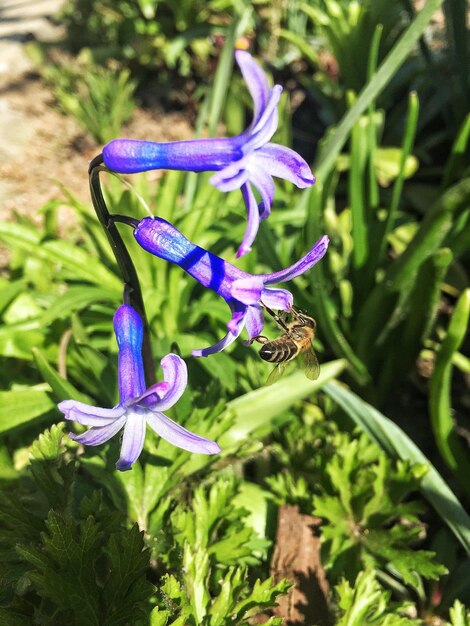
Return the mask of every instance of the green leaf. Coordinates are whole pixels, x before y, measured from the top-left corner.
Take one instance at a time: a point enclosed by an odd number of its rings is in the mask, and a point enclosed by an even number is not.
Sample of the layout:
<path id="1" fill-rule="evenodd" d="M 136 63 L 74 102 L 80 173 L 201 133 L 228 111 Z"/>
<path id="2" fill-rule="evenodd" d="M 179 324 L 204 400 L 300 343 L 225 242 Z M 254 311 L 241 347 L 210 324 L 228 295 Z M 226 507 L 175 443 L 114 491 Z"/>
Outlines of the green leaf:
<path id="1" fill-rule="evenodd" d="M 338 127 L 331 132 L 327 140 L 322 144 L 317 166 L 314 170 L 318 179 L 325 181 L 328 175 L 334 166 L 336 159 L 349 136 L 351 130 L 356 122 L 372 101 L 379 95 L 402 64 L 426 29 L 433 16 L 442 4 L 444 0 L 429 0 L 419 12 L 413 21 L 388 54 L 364 89 L 360 93 L 355 103 L 343 118 Z"/>
<path id="2" fill-rule="evenodd" d="M 102 287 L 71 286 L 66 293 L 58 297 L 42 315 L 40 319 L 41 326 L 46 326 L 58 319 L 68 318 L 73 313 L 77 313 L 95 303 L 100 303 L 108 301 L 114 305 L 119 301 L 117 291 Z"/>
<path id="3" fill-rule="evenodd" d="M 466 550 L 470 555 L 470 518 L 454 494 L 429 460 L 406 434 L 402 429 L 372 406 L 364 401 L 352 392 L 335 382 L 329 382 L 324 386 L 324 390 L 353 420 L 364 431 L 381 447 L 392 457 L 407 460 L 414 464 L 428 466 L 428 471 L 421 481 L 421 491 L 423 495 L 435 509 L 438 514 L 449 527 Z"/>
<path id="4" fill-rule="evenodd" d="M 362 571 L 357 577 L 353 588 L 344 578 L 335 588 L 338 598 L 338 604 L 342 613 L 335 626 L 419 626 L 422 620 L 416 620 L 405 617 L 406 606 L 402 607 L 403 615 L 400 615 L 400 606 L 393 605 L 390 601 L 390 593 L 384 590 L 376 580 L 374 571 Z"/>
<path id="5" fill-rule="evenodd" d="M 269 425 L 276 416 L 282 413 L 296 402 L 313 394 L 323 387 L 328 381 L 337 376 L 344 370 L 347 364 L 345 360 L 337 360 L 321 365 L 321 373 L 318 380 L 312 381 L 306 378 L 304 373 L 299 371 L 282 379 L 273 385 L 250 392 L 228 403 L 227 409 L 235 414 L 234 425 L 220 437 L 219 443 L 222 448 L 227 447 L 244 440 L 252 432 L 258 429 Z"/>
<path id="6" fill-rule="evenodd" d="M 38 348 L 33 348 L 33 354 L 36 365 L 43 378 L 50 386 L 57 402 L 69 399 L 75 399 L 87 403 L 91 403 L 91 398 L 88 396 L 79 392 L 70 382 L 60 376 L 56 370 L 51 366 L 42 352 Z"/>
<path id="7" fill-rule="evenodd" d="M 32 227 L 3 221 L 0 225 L 0 239 L 15 249 L 21 249 L 30 254 L 63 268 L 72 280 L 81 280 L 102 286 L 108 289 L 115 291 L 118 298 L 122 288 L 120 279 L 112 272 L 105 267 L 101 262 L 81 248 L 74 244 L 59 240 L 42 240 L 39 234 Z"/>
<path id="8" fill-rule="evenodd" d="M 387 187 L 403 172 L 404 179 L 409 178 L 414 175 L 418 168 L 418 160 L 412 155 L 403 158 L 403 152 L 401 148 L 386 147 L 382 147 L 377 149 L 375 157 L 375 164 L 377 176 L 380 183 L 383 187 Z"/>
<path id="9" fill-rule="evenodd" d="M 466 478 L 470 473 L 470 463 L 468 459 L 468 451 L 455 431 L 451 402 L 451 393 L 452 359 L 466 337 L 470 313 L 470 289 L 466 289 L 462 294 L 457 302 L 445 337 L 436 356 L 436 360 L 430 386 L 429 405 L 432 426 L 437 445 L 442 456 L 451 469 L 455 472 L 457 477 L 462 477 L 460 483 L 470 496 L 470 489 Z"/>
<path id="10" fill-rule="evenodd" d="M 456 600 L 451 608 L 450 607 L 449 613 L 451 621 L 447 626 L 470 626 L 470 611 L 458 600 Z"/>
<path id="11" fill-rule="evenodd" d="M 20 426 L 25 426 L 30 422 L 42 417 L 45 418 L 50 411 L 56 408 L 48 392 L 35 388 L 28 389 L 15 391 L 0 391 L 0 433 L 5 432 Z"/>

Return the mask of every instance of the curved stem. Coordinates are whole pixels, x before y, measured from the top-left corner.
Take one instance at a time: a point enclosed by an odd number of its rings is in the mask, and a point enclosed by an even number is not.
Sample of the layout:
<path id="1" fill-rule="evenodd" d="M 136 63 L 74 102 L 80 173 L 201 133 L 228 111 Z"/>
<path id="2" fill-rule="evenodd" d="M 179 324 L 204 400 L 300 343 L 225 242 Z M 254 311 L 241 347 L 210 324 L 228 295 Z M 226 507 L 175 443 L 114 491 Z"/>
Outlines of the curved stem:
<path id="1" fill-rule="evenodd" d="M 89 171 L 89 182 L 92 201 L 97 216 L 107 236 L 118 265 L 124 285 L 124 301 L 132 306 L 142 318 L 144 326 L 144 333 L 142 351 L 146 383 L 148 387 L 155 383 L 154 367 L 147 320 L 139 280 L 133 262 L 115 224 L 113 217 L 109 212 L 103 195 L 99 176 L 100 172 L 107 170 L 103 163 L 103 157 L 100 153 L 90 162 Z M 128 224 L 132 226 L 132 218 L 129 218 Z"/>

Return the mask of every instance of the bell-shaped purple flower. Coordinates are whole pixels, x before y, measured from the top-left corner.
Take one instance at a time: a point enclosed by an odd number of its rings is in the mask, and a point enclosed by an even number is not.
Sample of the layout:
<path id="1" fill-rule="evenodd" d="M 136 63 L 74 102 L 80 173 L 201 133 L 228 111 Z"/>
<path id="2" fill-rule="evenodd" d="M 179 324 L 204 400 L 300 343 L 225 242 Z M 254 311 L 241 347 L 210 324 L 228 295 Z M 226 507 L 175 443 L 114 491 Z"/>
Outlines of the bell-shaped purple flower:
<path id="1" fill-rule="evenodd" d="M 129 470 L 140 454 L 143 448 L 147 423 L 160 436 L 172 444 L 187 451 L 204 454 L 214 454 L 220 451 L 220 447 L 214 442 L 192 433 L 166 416 L 163 412 L 172 407 L 179 399 L 187 386 L 187 368 L 185 362 L 176 354 L 168 354 L 161 360 L 164 382 L 157 383 L 146 390 L 142 357 L 143 325 L 141 318 L 130 305 L 121 305 L 114 316 L 114 325 L 118 346 L 118 354 L 119 404 L 112 409 L 95 407 L 73 400 L 62 401 L 58 406 L 68 420 L 72 420 L 92 428 L 80 435 L 70 434 L 71 438 L 83 444 L 95 446 L 106 442 L 123 428 L 123 433 L 120 457 L 115 467 L 120 471 Z"/>
<path id="2" fill-rule="evenodd" d="M 216 171 L 210 182 L 222 191 L 227 192 L 240 188 L 247 208 L 248 225 L 237 256 L 241 256 L 249 251 L 258 231 L 259 222 L 269 216 L 274 194 L 273 176 L 288 180 L 300 188 L 309 187 L 316 181 L 306 161 L 292 149 L 269 142 L 278 127 L 278 103 L 283 88 L 279 85 L 269 88 L 266 76 L 247 51 L 237 49 L 235 57 L 253 99 L 254 110 L 252 123 L 242 134 L 229 138 L 215 138 L 191 140 L 168 143 L 122 139 L 113 140 L 103 148 L 104 163 L 111 170 L 121 173 L 132 173 L 161 168 L 200 172 L 205 171 Z M 252 186 L 258 191 L 261 203 L 256 202 Z"/>
<path id="3" fill-rule="evenodd" d="M 143 218 L 137 225 L 134 234 L 138 243 L 147 251 L 161 258 L 178 265 L 197 280 L 205 287 L 212 289 L 225 299 L 232 312 L 232 317 L 228 324 L 228 334 L 213 346 L 191 352 L 195 356 L 206 356 L 221 351 L 235 340 L 245 326 L 250 340 L 260 334 L 264 325 L 263 305 L 273 309 L 289 311 L 294 301 L 292 295 L 288 290 L 271 288 L 270 285 L 290 280 L 306 272 L 324 256 L 328 245 L 328 236 L 323 236 L 304 257 L 286 269 L 274 273 L 255 275 L 247 273 L 208 251 L 192 243 L 170 223 L 162 218 Z"/>

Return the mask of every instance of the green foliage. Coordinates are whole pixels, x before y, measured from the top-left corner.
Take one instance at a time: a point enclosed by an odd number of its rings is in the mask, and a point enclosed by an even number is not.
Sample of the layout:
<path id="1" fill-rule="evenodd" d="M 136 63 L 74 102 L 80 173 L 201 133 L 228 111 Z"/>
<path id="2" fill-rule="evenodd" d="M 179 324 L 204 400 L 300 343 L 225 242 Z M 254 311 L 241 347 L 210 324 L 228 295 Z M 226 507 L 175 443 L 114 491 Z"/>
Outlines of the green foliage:
<path id="1" fill-rule="evenodd" d="M 407 616 L 410 607 L 405 604 L 390 603 L 390 592 L 385 591 L 376 580 L 373 570 L 359 572 L 353 587 L 344 578 L 335 588 L 338 598 L 338 605 L 341 613 L 335 626 L 419 626 L 423 622 L 419 619 L 414 619 Z"/>
<path id="2" fill-rule="evenodd" d="M 162 591 L 165 602 L 178 609 L 178 614 L 186 619 L 184 623 L 217 626 L 246 623 L 246 619 L 274 605 L 277 597 L 290 587 L 286 580 L 274 585 L 272 579 L 258 580 L 247 589 L 247 564 L 258 562 L 253 554 L 267 547 L 266 541 L 257 538 L 252 528 L 243 523 L 247 512 L 233 507 L 232 503 L 237 491 L 236 482 L 221 479 L 207 490 L 201 486 L 195 489 L 191 507 L 182 504 L 172 515 L 172 523 L 174 527 L 178 559 L 180 559 L 181 583 L 172 575 L 167 575 Z M 282 622 L 274 620 L 266 623 L 278 624 Z"/>
<path id="3" fill-rule="evenodd" d="M 421 578 L 435 579 L 446 573 L 446 568 L 434 561 L 434 553 L 416 548 L 424 537 L 424 526 L 419 517 L 423 510 L 420 501 L 410 499 L 411 494 L 419 489 L 420 482 L 427 469 L 423 466 L 412 466 L 405 462 L 392 463 L 380 449 L 363 435 L 353 439 L 345 433 L 340 433 L 330 424 L 318 420 L 303 426 L 301 436 L 298 428 L 290 426 L 276 449 L 276 455 L 285 468 L 283 473 L 267 479 L 279 500 L 301 505 L 303 511 L 322 517 L 323 563 L 329 570 L 330 579 L 336 580 L 342 576 L 353 582 L 361 569 L 368 567 L 391 574 L 407 585 L 420 590 L 422 583 Z"/>
<path id="4" fill-rule="evenodd" d="M 98 144 L 104 144 L 119 135 L 123 126 L 131 117 L 136 105 L 134 98 L 137 82 L 130 77 L 130 71 L 126 69 L 119 70 L 106 67 L 101 67 L 92 63 L 84 63 L 75 65 L 70 64 L 47 65 L 43 72 L 44 79 L 52 86 L 53 92 L 63 112 L 73 117 L 84 130 L 88 131 Z"/>
<path id="5" fill-rule="evenodd" d="M 65 43 L 75 53 L 88 49 L 95 61 L 99 62 L 111 56 L 124 64 L 131 64 L 146 70 L 153 69 L 162 85 L 168 77 L 168 71 L 175 71 L 181 76 L 205 77 L 215 51 L 211 36 L 228 33 L 226 13 L 232 16 L 240 16 L 250 12 L 250 3 L 244 0 L 224 3 L 221 7 L 213 0 L 208 3 L 197 0 L 188 0 L 177 3 L 169 2 L 150 2 L 146 0 L 102 0 L 98 3 L 88 0 L 73 0 L 64 7 L 59 17 L 66 26 L 67 32 Z"/>
<path id="6" fill-rule="evenodd" d="M 449 626 L 470 626 L 470 612 L 461 602 L 457 600 L 451 608 L 449 612 L 451 621 L 450 620 Z"/>

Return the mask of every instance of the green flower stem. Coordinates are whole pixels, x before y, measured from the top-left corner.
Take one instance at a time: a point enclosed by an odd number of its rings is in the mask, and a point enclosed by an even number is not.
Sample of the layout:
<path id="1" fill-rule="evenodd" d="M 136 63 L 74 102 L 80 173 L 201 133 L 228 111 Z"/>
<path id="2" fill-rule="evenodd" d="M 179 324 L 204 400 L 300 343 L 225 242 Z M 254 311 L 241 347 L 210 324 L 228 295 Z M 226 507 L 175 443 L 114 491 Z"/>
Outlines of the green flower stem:
<path id="1" fill-rule="evenodd" d="M 147 386 L 154 384 L 155 380 L 154 364 L 151 347 L 147 320 L 140 285 L 134 265 L 127 249 L 120 235 L 112 216 L 109 212 L 103 195 L 99 176 L 100 172 L 109 170 L 103 165 L 103 157 L 101 153 L 90 162 L 89 171 L 89 181 L 91 197 L 96 214 L 107 236 L 118 265 L 124 285 L 124 296 L 125 302 L 131 305 L 142 318 L 144 326 L 144 334 L 142 351 L 145 375 Z"/>

